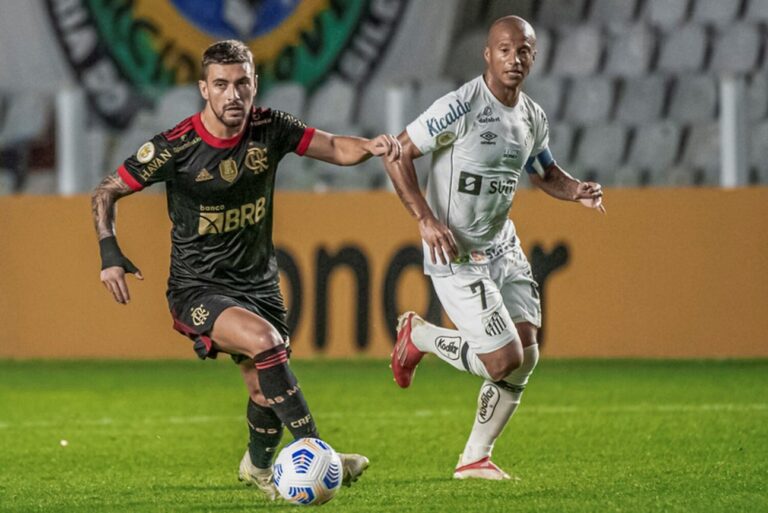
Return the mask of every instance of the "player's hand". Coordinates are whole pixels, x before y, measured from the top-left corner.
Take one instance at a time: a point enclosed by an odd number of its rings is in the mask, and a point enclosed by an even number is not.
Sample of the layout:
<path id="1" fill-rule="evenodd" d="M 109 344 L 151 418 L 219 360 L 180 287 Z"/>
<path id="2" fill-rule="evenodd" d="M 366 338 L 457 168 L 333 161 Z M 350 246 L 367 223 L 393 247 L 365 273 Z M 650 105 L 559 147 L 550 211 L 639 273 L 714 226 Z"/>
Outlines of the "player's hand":
<path id="1" fill-rule="evenodd" d="M 385 158 L 390 162 L 398 161 L 402 153 L 402 146 L 397 137 L 390 134 L 382 134 L 371 140 L 368 145 L 368 150 L 372 155 Z"/>
<path id="2" fill-rule="evenodd" d="M 117 302 L 121 304 L 126 304 L 130 302 L 130 296 L 125 276 L 127 272 L 135 275 L 138 280 L 143 280 L 143 276 L 138 268 L 128 261 L 131 267 L 127 271 L 121 266 L 114 266 L 103 269 L 100 274 L 101 281 Z"/>
<path id="3" fill-rule="evenodd" d="M 427 244 L 429 248 L 431 261 L 434 265 L 438 263 L 437 258 L 445 266 L 458 256 L 458 249 L 456 241 L 453 234 L 447 226 L 432 216 L 419 220 L 419 228 L 421 237 Z"/>
<path id="4" fill-rule="evenodd" d="M 576 194 L 576 199 L 583 205 L 589 208 L 597 209 L 601 213 L 605 214 L 606 210 L 602 203 L 603 194 L 602 187 L 599 183 L 593 182 L 582 182 L 578 184 Z"/>

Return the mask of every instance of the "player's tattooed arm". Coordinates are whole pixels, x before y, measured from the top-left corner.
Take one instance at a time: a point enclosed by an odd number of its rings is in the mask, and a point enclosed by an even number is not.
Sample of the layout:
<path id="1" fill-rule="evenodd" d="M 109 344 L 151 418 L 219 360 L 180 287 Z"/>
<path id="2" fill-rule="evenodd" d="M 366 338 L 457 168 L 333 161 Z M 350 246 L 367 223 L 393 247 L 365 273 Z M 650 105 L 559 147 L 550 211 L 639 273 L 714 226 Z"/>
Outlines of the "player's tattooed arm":
<path id="1" fill-rule="evenodd" d="M 94 190 L 91 197 L 92 214 L 95 228 L 99 240 L 109 237 L 114 235 L 115 205 L 117 200 L 134 192 L 118 175 L 116 172 L 104 178 L 100 184 Z"/>
<path id="2" fill-rule="evenodd" d="M 116 173 L 115 173 L 106 177 L 93 191 L 91 200 L 93 220 L 99 241 L 100 254 L 102 259 L 100 278 L 105 287 L 119 304 L 125 304 L 130 303 L 130 294 L 125 277 L 125 273 L 132 273 L 139 279 L 143 279 L 141 272 L 128 258 L 123 255 L 118 245 L 114 234 L 115 204 L 117 200 L 134 192 Z"/>

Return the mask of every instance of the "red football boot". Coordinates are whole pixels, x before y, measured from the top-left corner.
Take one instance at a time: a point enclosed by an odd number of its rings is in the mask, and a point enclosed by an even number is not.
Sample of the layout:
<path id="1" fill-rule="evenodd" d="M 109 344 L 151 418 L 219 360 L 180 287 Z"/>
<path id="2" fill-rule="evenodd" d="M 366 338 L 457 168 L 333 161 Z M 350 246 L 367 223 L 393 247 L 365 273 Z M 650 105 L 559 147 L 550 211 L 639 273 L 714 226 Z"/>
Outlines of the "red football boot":
<path id="1" fill-rule="evenodd" d="M 410 386 L 412 380 L 417 366 L 423 357 L 425 353 L 419 350 L 414 344 L 412 340 L 412 324 L 414 317 L 420 319 L 415 312 L 406 312 L 398 318 L 397 333 L 397 340 L 391 355 L 391 367 L 396 383 L 402 388 L 406 388 Z"/>

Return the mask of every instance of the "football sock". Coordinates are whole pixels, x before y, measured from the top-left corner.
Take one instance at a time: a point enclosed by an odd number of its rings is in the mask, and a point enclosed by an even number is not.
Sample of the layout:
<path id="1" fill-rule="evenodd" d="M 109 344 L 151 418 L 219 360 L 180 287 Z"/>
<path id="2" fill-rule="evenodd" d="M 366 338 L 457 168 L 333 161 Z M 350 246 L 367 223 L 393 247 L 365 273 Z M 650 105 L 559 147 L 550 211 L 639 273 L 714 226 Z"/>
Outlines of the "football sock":
<path id="1" fill-rule="evenodd" d="M 469 345 L 459 331 L 440 327 L 430 323 L 420 318 L 413 318 L 411 337 L 415 346 L 421 351 L 432 353 L 455 368 L 488 379 L 492 378 L 475 351 Z"/>
<path id="2" fill-rule="evenodd" d="M 248 448 L 251 461 L 253 465 L 259 468 L 265 469 L 271 466 L 276 447 L 279 445 L 283 431 L 283 424 L 272 409 L 267 407 L 262 406 L 256 403 L 249 398 L 247 409 L 247 418 L 249 429 L 249 441 Z"/>
<path id="3" fill-rule="evenodd" d="M 288 356 L 285 346 L 281 344 L 259 354 L 254 357 L 255 366 L 258 371 L 259 383 L 262 393 L 277 416 L 295 438 L 310 437 L 319 437 L 315 423 L 296 378 L 288 364 Z"/>
<path id="4" fill-rule="evenodd" d="M 524 359 L 522 365 L 506 377 L 503 381 L 495 382 L 487 380 L 483 383 L 478 398 L 478 405 L 474 424 L 462 455 L 462 465 L 474 462 L 491 455 L 494 444 L 518 406 L 524 389 L 538 361 L 539 353 L 537 343 L 523 349 Z"/>

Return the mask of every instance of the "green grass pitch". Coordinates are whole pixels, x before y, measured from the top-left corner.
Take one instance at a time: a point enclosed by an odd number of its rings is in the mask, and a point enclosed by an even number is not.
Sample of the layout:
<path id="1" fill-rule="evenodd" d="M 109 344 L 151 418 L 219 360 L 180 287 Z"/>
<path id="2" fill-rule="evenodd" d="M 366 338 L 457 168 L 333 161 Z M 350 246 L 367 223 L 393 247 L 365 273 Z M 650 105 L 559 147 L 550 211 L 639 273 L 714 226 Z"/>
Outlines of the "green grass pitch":
<path id="1" fill-rule="evenodd" d="M 323 510 L 343 512 L 704 512 L 768 512 L 768 361 L 615 361 L 547 360 L 546 355 L 532 378 L 520 408 L 497 445 L 493 460 L 522 480 L 518 482 L 452 481 L 452 470 L 470 428 L 480 381 L 433 359 L 425 360 L 410 390 L 397 389 L 383 360 L 297 361 L 293 363 L 324 438 L 341 451 L 361 452 L 371 457 L 371 467 L 358 484 L 339 493 Z M 296 506 L 266 502 L 257 492 L 238 483 L 235 473 L 247 439 L 244 417 L 246 396 L 236 367 L 227 360 L 215 362 L 0 362 L 0 512 L 197 512 L 295 511 Z"/>

